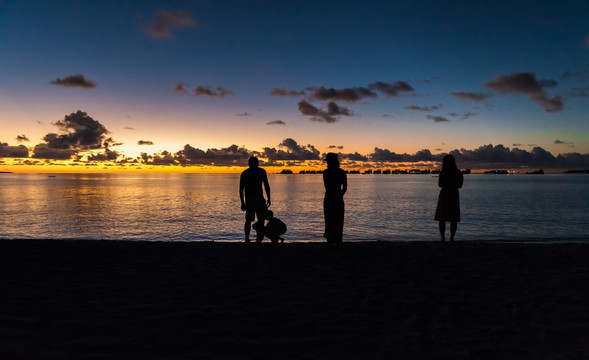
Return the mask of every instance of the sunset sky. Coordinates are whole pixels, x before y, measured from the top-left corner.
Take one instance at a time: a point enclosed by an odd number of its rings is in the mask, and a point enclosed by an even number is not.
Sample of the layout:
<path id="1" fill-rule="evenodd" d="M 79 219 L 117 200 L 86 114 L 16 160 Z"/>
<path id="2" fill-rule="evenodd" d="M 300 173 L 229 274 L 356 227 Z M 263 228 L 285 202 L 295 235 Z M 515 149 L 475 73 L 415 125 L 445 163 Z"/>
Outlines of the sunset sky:
<path id="1" fill-rule="evenodd" d="M 454 153 L 461 168 L 560 169 L 589 168 L 589 2 L 585 1 L 222 1 L 5 1 L 0 1 L 0 171 L 97 171 L 110 170 L 213 171 L 240 171 L 251 154 L 258 155 L 266 166 L 289 167 L 324 166 L 321 160 L 328 151 L 339 152 L 345 168 L 431 166 L 446 153 Z"/>

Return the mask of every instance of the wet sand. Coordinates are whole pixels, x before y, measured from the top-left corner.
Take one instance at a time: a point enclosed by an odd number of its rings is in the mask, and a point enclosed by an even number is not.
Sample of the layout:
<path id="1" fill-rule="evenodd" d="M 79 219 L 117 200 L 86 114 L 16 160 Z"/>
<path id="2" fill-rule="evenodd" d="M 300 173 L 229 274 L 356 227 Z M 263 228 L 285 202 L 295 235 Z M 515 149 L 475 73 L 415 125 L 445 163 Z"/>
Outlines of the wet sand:
<path id="1" fill-rule="evenodd" d="M 589 244 L 558 244 L 461 242 L 453 243 L 344 243 L 341 249 L 328 249 L 325 244 L 307 243 L 249 246 L 239 243 L 172 243 L 152 242 L 15 240 L 0 242 L 0 359 L 179 359 L 183 358 L 286 359 L 589 359 Z"/>

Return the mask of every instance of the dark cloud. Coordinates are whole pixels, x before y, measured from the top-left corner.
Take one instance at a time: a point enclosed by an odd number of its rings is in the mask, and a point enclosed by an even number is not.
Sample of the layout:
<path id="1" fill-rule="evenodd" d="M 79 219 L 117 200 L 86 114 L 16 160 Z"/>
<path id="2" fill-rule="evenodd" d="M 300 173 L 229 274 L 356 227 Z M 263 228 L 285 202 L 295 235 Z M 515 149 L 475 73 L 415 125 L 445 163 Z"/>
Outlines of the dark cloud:
<path id="1" fill-rule="evenodd" d="M 246 112 L 242 112 L 244 113 L 240 113 L 236 114 L 236 116 L 243 117 L 251 116 L 253 114 Z"/>
<path id="2" fill-rule="evenodd" d="M 328 123 L 332 123 L 336 122 L 339 116 L 350 116 L 354 113 L 345 107 L 339 106 L 334 102 L 329 102 L 327 105 L 327 112 L 314 106 L 307 101 L 303 100 L 298 103 L 299 112 L 300 111 L 302 115 L 311 116 L 311 120 L 315 121 Z"/>
<path id="3" fill-rule="evenodd" d="M 389 84 L 384 82 L 378 81 L 369 85 L 369 88 L 378 90 L 382 93 L 387 97 L 396 97 L 400 96 L 400 93 L 405 92 L 413 92 L 416 90 L 407 83 L 403 81 L 395 81 Z"/>
<path id="4" fill-rule="evenodd" d="M 344 146 L 330 145 L 327 147 L 330 149 L 336 149 L 336 148 L 341 150 L 342 148 L 343 150 Z"/>
<path id="5" fill-rule="evenodd" d="M 560 140 L 556 140 L 555 139 L 554 144 L 566 144 L 566 143 Z"/>
<path id="6" fill-rule="evenodd" d="M 444 122 L 448 122 L 450 121 L 446 118 L 441 116 L 427 115 L 426 114 L 427 119 L 433 120 L 436 123 Z"/>
<path id="7" fill-rule="evenodd" d="M 278 161 L 297 161 L 316 160 L 320 160 L 320 152 L 312 145 L 301 146 L 293 138 L 286 138 L 278 145 L 278 149 L 266 147 L 261 155 L 269 160 L 268 161 L 272 164 Z"/>
<path id="8" fill-rule="evenodd" d="M 133 130 L 137 130 L 135 128 L 131 127 L 125 127 L 123 129 L 135 131 Z"/>
<path id="9" fill-rule="evenodd" d="M 49 84 L 62 86 L 69 87 L 79 87 L 85 89 L 90 89 L 95 88 L 97 84 L 91 80 L 87 79 L 81 74 L 75 74 L 62 79 L 58 78 L 49 82 Z"/>
<path id="10" fill-rule="evenodd" d="M 251 155 L 251 152 L 244 148 L 233 145 L 229 147 L 220 149 L 209 149 L 205 151 L 191 146 L 188 143 L 183 149 L 174 154 L 177 162 L 183 165 L 204 165 L 227 166 L 246 166 L 248 160 Z"/>
<path id="11" fill-rule="evenodd" d="M 545 88 L 550 88 L 555 87 L 559 84 L 558 83 L 556 80 L 550 79 L 541 79 L 543 80 L 539 80 L 538 84 L 539 82 L 540 87 Z"/>
<path id="12" fill-rule="evenodd" d="M 284 88 L 275 88 L 271 90 L 270 95 L 277 96 L 287 97 L 291 97 L 304 96 L 305 92 L 303 91 L 287 90 Z"/>
<path id="13" fill-rule="evenodd" d="M 528 95 L 532 101 L 539 103 L 544 108 L 546 112 L 553 112 L 562 110 L 564 105 L 561 97 L 557 96 L 550 98 L 543 90 L 543 85 L 557 83 L 553 80 L 537 80 L 535 74 L 532 72 L 525 72 L 521 73 L 515 73 L 507 76 L 503 75 L 496 76 L 494 80 L 484 84 L 484 86 L 503 94 L 514 93 Z"/>
<path id="14" fill-rule="evenodd" d="M 46 159 L 59 160 L 66 160 L 71 158 L 77 151 L 71 149 L 65 148 L 55 148 L 51 147 L 47 144 L 39 144 L 35 146 L 33 151 L 32 158 Z"/>
<path id="15" fill-rule="evenodd" d="M 360 154 L 357 152 L 353 153 L 343 154 L 340 154 L 340 158 L 344 160 L 358 162 L 365 162 L 369 161 L 369 158 L 367 156 Z"/>
<path id="16" fill-rule="evenodd" d="M 154 145 L 153 141 L 151 141 L 139 140 L 137 144 L 140 145 Z"/>
<path id="17" fill-rule="evenodd" d="M 175 85 L 174 91 L 177 93 L 189 95 L 189 91 L 187 89 L 188 84 L 181 82 Z"/>
<path id="18" fill-rule="evenodd" d="M 449 112 L 448 115 L 452 117 L 458 117 L 462 119 L 463 120 L 467 120 L 476 115 L 478 115 L 477 113 L 471 112 L 458 113 L 456 112 Z"/>
<path id="19" fill-rule="evenodd" d="M 492 94 L 488 94 L 479 92 L 451 92 L 451 95 L 457 98 L 462 99 L 476 101 L 483 101 L 490 97 L 491 95 Z"/>
<path id="20" fill-rule="evenodd" d="M 390 114 L 383 114 L 382 117 L 389 118 L 394 118 L 397 116 Z"/>
<path id="21" fill-rule="evenodd" d="M 406 153 L 398 154 L 387 149 L 381 149 L 376 147 L 373 153 L 369 154 L 368 157 L 370 161 L 379 162 L 408 162 L 431 161 L 437 161 L 440 156 L 436 157 L 428 150 L 422 150 L 412 155 Z"/>
<path id="22" fill-rule="evenodd" d="M 65 118 L 54 123 L 64 134 L 59 135 L 54 133 L 46 134 L 43 140 L 46 141 L 49 148 L 60 149 L 97 149 L 102 147 L 105 136 L 108 132 L 106 128 L 99 122 L 95 120 L 85 112 L 78 110 L 77 112 L 65 116 Z"/>
<path id="23" fill-rule="evenodd" d="M 419 111 L 423 111 L 427 112 L 439 109 L 441 107 L 439 106 L 427 106 L 409 105 L 411 106 L 406 106 L 405 109 Z"/>
<path id="24" fill-rule="evenodd" d="M 22 134 L 23 135 L 18 135 L 16 138 L 17 141 L 20 142 L 28 142 L 30 141 L 28 137 L 26 135 Z"/>
<path id="25" fill-rule="evenodd" d="M 104 153 L 92 154 L 88 156 L 88 161 L 115 161 L 121 154 L 117 153 L 119 152 L 108 150 L 110 149 L 105 149 Z"/>
<path id="26" fill-rule="evenodd" d="M 0 158 L 4 157 L 11 158 L 26 158 L 30 155 L 29 154 L 27 147 L 23 145 L 13 146 L 11 146 L 6 143 L 4 143 L 0 142 Z"/>
<path id="27" fill-rule="evenodd" d="M 162 9 L 156 11 L 155 21 L 147 29 L 149 34 L 155 38 L 168 38 L 173 37 L 172 28 L 188 27 L 192 27 L 196 26 L 196 22 L 194 18 L 187 13 L 179 11 L 175 13 L 168 12 Z"/>
<path id="28" fill-rule="evenodd" d="M 222 97 L 226 97 L 234 94 L 233 93 L 233 92 L 224 88 L 219 86 L 215 89 L 214 89 L 210 86 L 198 86 L 195 88 L 194 95 L 197 96 L 201 96 Z"/>
<path id="29" fill-rule="evenodd" d="M 498 145 L 494 146 L 490 144 L 471 150 L 463 149 L 456 149 L 448 152 L 456 158 L 458 166 L 462 168 L 482 169 L 497 168 L 544 167 L 542 168 L 569 169 L 573 168 L 580 169 L 589 168 L 589 154 L 572 153 L 562 154 L 555 156 L 540 147 L 534 146 L 531 152 L 517 148 L 510 149 L 502 145 Z M 375 148 L 374 152 L 368 155 L 368 161 L 386 163 L 405 163 L 428 162 L 434 161 L 441 162 L 446 153 L 433 154 L 428 150 L 423 150 L 413 154 L 398 154 L 387 149 L 383 149 Z"/>
<path id="30" fill-rule="evenodd" d="M 268 124 L 266 125 L 286 125 L 286 123 L 284 121 L 280 120 L 274 120 L 266 123 Z"/>
<path id="31" fill-rule="evenodd" d="M 336 88 L 326 88 L 322 86 L 320 87 L 313 87 L 308 89 L 312 92 L 309 96 L 312 100 L 327 101 L 342 101 L 350 103 L 356 102 L 364 98 L 376 98 L 378 95 L 373 91 L 367 88 L 360 87 L 350 88 L 334 89 Z"/>

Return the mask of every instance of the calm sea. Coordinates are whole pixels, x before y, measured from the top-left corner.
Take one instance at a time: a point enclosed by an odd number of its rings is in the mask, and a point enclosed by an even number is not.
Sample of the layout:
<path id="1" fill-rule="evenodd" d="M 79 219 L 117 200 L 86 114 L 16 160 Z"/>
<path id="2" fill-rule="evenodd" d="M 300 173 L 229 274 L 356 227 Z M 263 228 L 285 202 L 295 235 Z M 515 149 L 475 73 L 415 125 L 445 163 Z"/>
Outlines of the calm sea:
<path id="1" fill-rule="evenodd" d="M 0 239 L 111 239 L 175 241 L 242 241 L 244 213 L 240 209 L 238 190 L 239 174 L 58 174 L 53 177 L 43 174 L 0 174 Z M 473 175 L 465 175 L 464 187 L 460 190 L 462 217 L 456 240 L 589 240 L 589 176 L 581 174 L 537 175 Z M 437 223 L 433 219 L 438 194 L 437 177 L 430 175 L 348 175 L 349 190 L 345 197 L 346 206 L 344 240 L 380 240 L 395 241 L 438 240 Z M 285 237 L 287 241 L 322 241 L 323 225 L 322 200 L 324 192 L 321 175 L 276 175 L 269 175 L 272 194 L 272 211 L 289 226 Z"/>

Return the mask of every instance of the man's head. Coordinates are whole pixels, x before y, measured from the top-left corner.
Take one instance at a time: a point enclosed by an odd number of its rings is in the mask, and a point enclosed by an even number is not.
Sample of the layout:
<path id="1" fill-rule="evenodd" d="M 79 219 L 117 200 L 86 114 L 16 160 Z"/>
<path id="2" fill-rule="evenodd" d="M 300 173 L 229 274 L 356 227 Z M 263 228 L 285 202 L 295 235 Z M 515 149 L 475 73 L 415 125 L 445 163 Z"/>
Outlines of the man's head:
<path id="1" fill-rule="evenodd" d="M 266 220 L 271 220 L 273 217 L 273 211 L 269 210 L 266 213 Z"/>
<path id="2" fill-rule="evenodd" d="M 257 157 L 251 156 L 248 161 L 248 164 L 250 168 L 257 168 L 259 165 L 259 161 Z"/>

